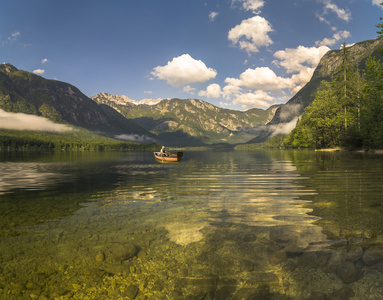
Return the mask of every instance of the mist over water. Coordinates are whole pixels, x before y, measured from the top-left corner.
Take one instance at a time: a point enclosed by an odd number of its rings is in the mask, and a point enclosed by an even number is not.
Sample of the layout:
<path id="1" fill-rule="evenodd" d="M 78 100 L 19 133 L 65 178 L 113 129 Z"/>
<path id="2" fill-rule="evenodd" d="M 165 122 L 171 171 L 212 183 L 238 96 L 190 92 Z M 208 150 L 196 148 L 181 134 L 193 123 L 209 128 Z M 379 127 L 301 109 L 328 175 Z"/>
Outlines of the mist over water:
<path id="1" fill-rule="evenodd" d="M 93 153 L 89 152 L 67 153 L 0 153 L 0 298 L 15 299 L 21 296 L 37 299 L 131 299 L 291 299 L 348 299 L 354 295 L 357 299 L 378 299 L 383 292 L 383 258 L 381 193 L 383 189 L 383 156 L 342 153 L 320 153 L 312 151 L 206 152 L 184 151 L 184 159 L 179 163 L 163 164 L 155 161 L 152 153 Z"/>

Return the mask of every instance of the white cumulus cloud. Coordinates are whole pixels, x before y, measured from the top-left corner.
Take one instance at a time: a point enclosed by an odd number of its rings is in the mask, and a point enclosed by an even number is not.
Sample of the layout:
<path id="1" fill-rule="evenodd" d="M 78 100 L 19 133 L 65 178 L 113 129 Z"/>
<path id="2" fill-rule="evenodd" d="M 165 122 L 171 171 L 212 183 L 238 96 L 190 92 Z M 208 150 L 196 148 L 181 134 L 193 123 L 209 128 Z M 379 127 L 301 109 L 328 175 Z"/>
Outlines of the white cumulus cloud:
<path id="1" fill-rule="evenodd" d="M 382 0 L 372 0 L 372 4 L 378 6 L 383 10 L 383 6 L 379 5 L 382 3 Z"/>
<path id="2" fill-rule="evenodd" d="M 310 80 L 312 76 L 315 69 L 319 63 L 324 54 L 331 50 L 327 46 L 313 47 L 309 47 L 299 46 L 296 48 L 287 48 L 284 50 L 277 51 L 274 55 L 278 60 L 274 60 L 273 62 L 276 66 L 285 68 L 287 73 L 296 73 L 290 77 L 290 89 L 294 94 Z"/>
<path id="3" fill-rule="evenodd" d="M 45 58 L 41 60 L 41 63 L 44 64 L 48 62 L 49 60 L 46 58 Z"/>
<path id="4" fill-rule="evenodd" d="M 159 66 L 155 67 L 151 73 L 154 76 L 159 79 L 164 80 L 169 84 L 175 87 L 178 87 L 198 82 L 204 82 L 216 77 L 217 73 L 215 69 L 209 68 L 200 60 L 196 60 L 188 54 L 185 54 L 178 57 L 173 58 L 173 60 L 168 62 L 166 66 Z"/>
<path id="5" fill-rule="evenodd" d="M 20 35 L 22 34 L 19 32 L 12 32 L 11 35 L 14 39 L 16 37 Z"/>
<path id="6" fill-rule="evenodd" d="M 210 21 L 213 22 L 219 14 L 219 13 L 214 11 L 210 13 L 209 16 Z"/>
<path id="7" fill-rule="evenodd" d="M 183 87 L 183 91 L 191 94 L 194 94 L 195 88 L 193 88 L 189 85 Z"/>
<path id="8" fill-rule="evenodd" d="M 243 109 L 248 109 L 258 107 L 267 108 L 270 106 L 270 102 L 276 99 L 264 91 L 257 91 L 253 93 L 246 93 L 237 95 L 233 102 L 234 105 L 241 105 Z"/>
<path id="9" fill-rule="evenodd" d="M 250 54 L 254 52 L 259 52 L 259 47 L 264 47 L 273 44 L 273 42 L 269 36 L 268 33 L 273 31 L 270 23 L 264 18 L 260 16 L 254 16 L 254 17 L 244 20 L 238 25 L 231 29 L 228 34 L 228 38 L 234 45 L 238 45 L 241 49 L 245 50 Z"/>
<path id="10" fill-rule="evenodd" d="M 248 11 L 251 11 L 256 14 L 260 13 L 260 9 L 264 6 L 265 3 L 264 0 L 232 0 L 232 5 L 235 5 L 236 2 L 240 2 L 241 3 L 243 8 Z"/>
<path id="11" fill-rule="evenodd" d="M 228 100 L 233 99 L 232 105 L 239 104 L 244 108 L 253 107 L 269 107 L 271 101 L 278 102 L 295 94 L 311 79 L 314 71 L 324 54 L 330 50 L 327 46 L 315 47 L 308 47 L 300 46 L 294 49 L 287 48 L 284 50 L 277 51 L 274 55 L 275 59 L 272 64 L 285 69 L 287 74 L 292 74 L 288 77 L 278 76 L 273 70 L 268 67 L 247 68 L 238 78 L 226 78 L 225 83 L 227 84 L 222 89 L 222 96 Z"/>
<path id="12" fill-rule="evenodd" d="M 284 50 L 277 51 L 274 55 L 279 61 L 276 60 L 272 62 L 276 65 L 284 67 L 288 73 L 299 72 L 304 69 L 308 66 L 314 68 L 319 64 L 320 60 L 323 56 L 326 53 L 331 49 L 325 46 L 317 47 L 309 47 L 299 46 L 296 48 L 287 48 Z"/>
<path id="13" fill-rule="evenodd" d="M 241 81 L 240 79 L 232 78 L 227 78 L 226 77 L 225 82 L 227 85 L 221 90 L 223 90 L 223 94 L 225 98 L 231 98 L 232 95 L 235 95 L 240 93 L 242 89 L 241 86 Z"/>
<path id="14" fill-rule="evenodd" d="M 20 113 L 16 113 L 6 112 L 0 109 L 0 128 L 4 129 L 17 130 L 45 131 L 50 132 L 58 132 L 69 131 L 73 130 L 71 127 L 63 124 L 58 124 L 51 121 L 45 118 L 39 116 L 31 115 Z"/>
<path id="15" fill-rule="evenodd" d="M 197 94 L 200 96 L 205 96 L 208 98 L 218 98 L 222 95 L 222 91 L 220 85 L 215 83 L 214 84 L 210 84 L 205 91 L 201 91 Z"/>
<path id="16" fill-rule="evenodd" d="M 338 32 L 334 34 L 332 38 L 324 38 L 324 39 L 320 41 L 316 41 L 315 44 L 318 46 L 332 46 L 341 40 L 350 37 L 351 35 L 349 31 L 338 31 Z"/>
<path id="17" fill-rule="evenodd" d="M 275 74 L 270 68 L 266 67 L 259 67 L 255 69 L 250 68 L 243 72 L 240 76 L 241 87 L 242 86 L 249 88 L 254 89 L 274 91 L 279 90 L 290 87 L 290 81 L 286 78 L 280 77 Z"/>
<path id="18" fill-rule="evenodd" d="M 37 69 L 33 70 L 33 73 L 36 74 L 40 75 L 45 73 L 45 70 L 41 69 Z"/>
<path id="19" fill-rule="evenodd" d="M 325 0 L 324 3 L 325 14 L 326 13 L 328 13 L 328 11 L 334 12 L 340 19 L 346 22 L 348 22 L 352 19 L 352 15 L 350 11 L 347 9 L 340 8 L 330 0 Z"/>

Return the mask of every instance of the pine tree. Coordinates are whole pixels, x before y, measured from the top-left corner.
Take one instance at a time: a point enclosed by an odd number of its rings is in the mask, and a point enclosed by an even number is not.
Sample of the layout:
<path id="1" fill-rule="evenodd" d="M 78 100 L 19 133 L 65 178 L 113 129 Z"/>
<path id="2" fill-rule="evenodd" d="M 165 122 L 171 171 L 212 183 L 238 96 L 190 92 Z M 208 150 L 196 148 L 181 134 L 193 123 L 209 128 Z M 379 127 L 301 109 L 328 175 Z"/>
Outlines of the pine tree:
<path id="1" fill-rule="evenodd" d="M 358 80 L 360 80 L 359 76 L 353 62 L 349 58 L 349 51 L 343 42 L 342 49 L 342 63 L 338 68 L 332 82 L 332 85 L 340 101 L 342 102 L 344 119 L 344 126 L 345 132 L 349 126 L 352 125 L 355 118 L 354 117 L 357 113 L 358 102 L 359 98 L 358 93 Z"/>
<path id="2" fill-rule="evenodd" d="M 375 26 L 381 30 L 378 31 L 377 32 L 379 36 L 379 37 L 383 37 L 383 23 L 380 23 Z M 383 6 L 383 2 L 381 3 L 379 4 Z M 380 19 L 381 20 L 383 20 L 382 16 Z"/>

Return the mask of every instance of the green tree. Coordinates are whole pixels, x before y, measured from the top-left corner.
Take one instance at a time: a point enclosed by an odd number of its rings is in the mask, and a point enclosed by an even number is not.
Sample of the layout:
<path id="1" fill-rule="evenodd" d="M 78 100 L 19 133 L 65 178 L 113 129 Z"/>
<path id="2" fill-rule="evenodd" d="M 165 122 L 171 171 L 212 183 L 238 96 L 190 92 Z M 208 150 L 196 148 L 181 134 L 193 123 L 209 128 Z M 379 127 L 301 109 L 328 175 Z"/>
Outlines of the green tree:
<path id="1" fill-rule="evenodd" d="M 339 100 L 338 94 L 332 83 L 326 81 L 322 81 L 316 97 L 312 104 L 306 108 L 301 120 L 298 122 L 296 127 L 285 140 L 284 146 L 297 148 L 301 147 L 318 148 L 325 148 L 339 146 L 341 142 L 341 138 L 344 132 L 344 118 L 342 101 Z"/>
<path id="2" fill-rule="evenodd" d="M 380 61 L 373 58 L 369 58 L 366 63 L 366 68 L 364 72 L 364 75 L 366 82 L 364 89 L 364 106 L 361 112 L 361 132 L 363 140 L 363 146 L 367 148 L 379 148 L 383 147 L 383 67 Z"/>
<path id="3" fill-rule="evenodd" d="M 377 32 L 379 36 L 379 37 L 383 37 L 383 23 L 380 23 L 375 26 L 381 30 L 378 31 Z M 381 3 L 379 4 L 383 6 L 383 2 Z M 382 16 L 380 19 L 381 20 L 383 20 Z"/>
<path id="4" fill-rule="evenodd" d="M 333 84 L 325 81 L 323 81 L 319 90 L 318 91 L 317 96 L 313 103 L 307 109 L 302 121 L 303 125 L 309 126 L 312 137 L 312 145 L 316 148 L 322 148 L 338 146 L 340 145 L 341 137 L 344 131 L 343 126 L 343 105 L 342 101 L 339 101 L 338 92 L 333 86 Z"/>
<path id="5" fill-rule="evenodd" d="M 332 81 L 332 85 L 337 97 L 338 97 L 342 104 L 344 113 L 344 125 L 345 131 L 355 120 L 355 116 L 357 116 L 357 109 L 360 96 L 359 97 L 360 83 L 360 78 L 358 73 L 355 67 L 353 62 L 349 58 L 349 52 L 344 42 L 341 49 L 342 53 L 342 62 L 338 69 L 337 69 Z"/>

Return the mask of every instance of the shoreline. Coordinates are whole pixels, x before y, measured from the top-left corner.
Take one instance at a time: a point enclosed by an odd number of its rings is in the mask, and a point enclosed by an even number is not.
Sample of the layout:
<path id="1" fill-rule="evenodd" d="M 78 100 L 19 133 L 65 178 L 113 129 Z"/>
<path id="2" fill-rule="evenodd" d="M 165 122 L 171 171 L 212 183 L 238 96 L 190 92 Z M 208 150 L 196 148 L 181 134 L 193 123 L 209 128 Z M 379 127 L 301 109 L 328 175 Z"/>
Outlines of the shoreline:
<path id="1" fill-rule="evenodd" d="M 348 152 L 365 153 L 378 154 L 382 155 L 383 153 L 383 149 L 363 149 L 359 150 L 352 150 Z M 324 152 L 338 152 L 348 151 L 342 148 L 329 148 L 327 149 L 315 149 L 315 151 Z"/>

